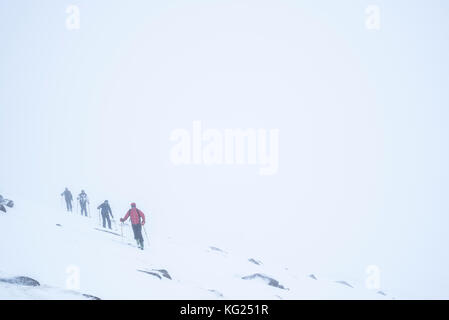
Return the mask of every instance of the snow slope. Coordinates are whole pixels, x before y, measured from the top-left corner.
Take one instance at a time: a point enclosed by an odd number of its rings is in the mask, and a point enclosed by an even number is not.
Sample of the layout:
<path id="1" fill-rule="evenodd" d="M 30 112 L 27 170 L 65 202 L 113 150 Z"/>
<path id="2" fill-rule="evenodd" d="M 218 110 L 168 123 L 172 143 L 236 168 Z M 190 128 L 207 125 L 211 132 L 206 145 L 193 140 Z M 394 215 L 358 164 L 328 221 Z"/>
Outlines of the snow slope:
<path id="1" fill-rule="evenodd" d="M 352 283 L 343 279 L 331 279 L 319 274 L 311 275 L 298 270 L 289 270 L 281 265 L 270 265 L 256 257 L 234 255 L 230 249 L 224 250 L 215 244 L 207 243 L 203 246 L 197 247 L 183 243 L 181 239 L 159 239 L 152 245 L 145 241 L 146 251 L 141 251 L 135 248 L 129 225 L 123 228 L 124 237 L 98 230 L 98 218 L 91 219 L 50 209 L 30 210 L 18 207 L 0 216 L 0 299 L 91 299 L 97 297 L 101 299 L 391 299 L 392 297 L 364 287 L 363 283 Z M 41 286 L 30 286 L 12 283 L 11 279 L 18 276 L 29 277 L 39 282 Z"/>

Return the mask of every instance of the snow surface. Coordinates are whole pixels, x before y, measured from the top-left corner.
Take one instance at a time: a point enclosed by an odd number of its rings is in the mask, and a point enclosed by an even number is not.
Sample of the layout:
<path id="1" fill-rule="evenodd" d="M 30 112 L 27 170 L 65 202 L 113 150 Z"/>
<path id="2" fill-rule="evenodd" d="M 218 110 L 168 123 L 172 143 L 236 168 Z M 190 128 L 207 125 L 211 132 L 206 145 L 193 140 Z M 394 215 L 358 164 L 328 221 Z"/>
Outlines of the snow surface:
<path id="1" fill-rule="evenodd" d="M 98 230 L 98 217 L 86 218 L 75 213 L 71 214 L 56 210 L 28 210 L 17 208 L 5 214 L 0 214 L 0 299 L 88 299 L 95 297 L 102 299 L 392 299 L 391 295 L 367 289 L 360 283 L 350 283 L 342 279 L 330 279 L 323 275 L 306 273 L 300 270 L 290 270 L 282 265 L 270 265 L 265 263 L 263 257 L 241 256 L 232 253 L 232 248 L 221 248 L 218 244 L 208 243 L 198 247 L 186 244 L 182 240 L 169 237 L 149 244 L 145 239 L 146 251 L 141 251 L 136 248 L 129 225 L 123 227 L 124 237 Z M 1 280 L 24 275 L 38 281 L 41 285 L 36 287 L 6 283 Z M 79 271 L 79 286 L 73 287 L 74 270 Z M 115 231 L 120 234 L 120 225 L 114 225 Z M 280 286 L 270 286 L 275 282 Z"/>

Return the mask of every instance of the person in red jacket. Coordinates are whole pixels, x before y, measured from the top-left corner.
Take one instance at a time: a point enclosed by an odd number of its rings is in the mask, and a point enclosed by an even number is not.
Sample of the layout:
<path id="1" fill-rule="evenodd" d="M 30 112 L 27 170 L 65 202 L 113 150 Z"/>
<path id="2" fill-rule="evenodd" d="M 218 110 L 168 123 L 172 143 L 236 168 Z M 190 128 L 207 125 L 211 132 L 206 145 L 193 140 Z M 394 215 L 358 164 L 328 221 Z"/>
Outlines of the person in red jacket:
<path id="1" fill-rule="evenodd" d="M 144 240 L 142 236 L 142 227 L 145 223 L 145 216 L 142 211 L 137 208 L 135 203 L 131 203 L 131 208 L 127 213 L 124 218 L 119 219 L 122 222 L 124 222 L 130 217 L 131 222 L 135 240 L 136 240 L 138 246 L 142 251 L 144 247 Z"/>

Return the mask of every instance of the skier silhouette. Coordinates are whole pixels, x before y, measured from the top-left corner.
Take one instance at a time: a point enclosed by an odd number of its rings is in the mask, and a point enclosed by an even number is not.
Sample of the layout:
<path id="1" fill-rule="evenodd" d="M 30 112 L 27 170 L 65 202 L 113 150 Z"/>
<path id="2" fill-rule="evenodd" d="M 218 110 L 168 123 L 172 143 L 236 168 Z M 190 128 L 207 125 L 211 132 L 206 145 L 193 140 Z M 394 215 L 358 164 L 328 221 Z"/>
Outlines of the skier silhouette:
<path id="1" fill-rule="evenodd" d="M 70 212 L 68 211 L 72 212 L 72 202 L 73 198 L 72 193 L 68 190 L 67 186 L 62 194 L 61 192 L 61 196 L 64 196 L 66 203 L 67 211 Z"/>
<path id="2" fill-rule="evenodd" d="M 103 228 L 106 228 L 106 223 L 108 224 L 108 228 L 111 229 L 111 220 L 109 216 L 109 215 L 114 219 L 113 214 L 112 216 L 112 211 L 108 202 L 108 200 L 105 200 L 101 205 L 96 208 L 101 211 L 102 220 L 103 224 Z"/>
<path id="3" fill-rule="evenodd" d="M 131 210 L 130 208 L 125 216 L 125 217 L 120 219 L 120 222 L 125 222 L 130 216 L 133 231 L 135 240 L 136 240 L 138 246 L 142 251 L 144 248 L 144 240 L 142 236 L 142 227 L 145 223 L 145 216 L 142 211 L 138 210 L 135 203 L 131 203 Z"/>
<path id="4" fill-rule="evenodd" d="M 87 204 L 89 204 L 89 200 L 87 196 L 87 195 L 83 189 L 79 195 L 78 194 L 77 200 L 79 201 L 81 209 L 81 215 L 83 215 L 83 211 L 85 216 L 87 216 L 88 215 L 87 210 Z"/>

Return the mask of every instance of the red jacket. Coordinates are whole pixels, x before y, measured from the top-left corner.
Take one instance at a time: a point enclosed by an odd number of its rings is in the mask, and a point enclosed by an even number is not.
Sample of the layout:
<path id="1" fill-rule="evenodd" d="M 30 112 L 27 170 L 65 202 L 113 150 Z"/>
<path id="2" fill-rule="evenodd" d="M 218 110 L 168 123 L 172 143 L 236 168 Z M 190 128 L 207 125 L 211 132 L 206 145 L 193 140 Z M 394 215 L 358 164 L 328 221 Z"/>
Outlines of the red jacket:
<path id="1" fill-rule="evenodd" d="M 123 221 L 126 221 L 130 216 L 131 222 L 131 223 L 135 225 L 137 224 L 141 224 L 141 217 L 142 219 L 142 224 L 145 224 L 145 216 L 142 211 L 134 207 L 129 210 L 123 219 Z"/>

